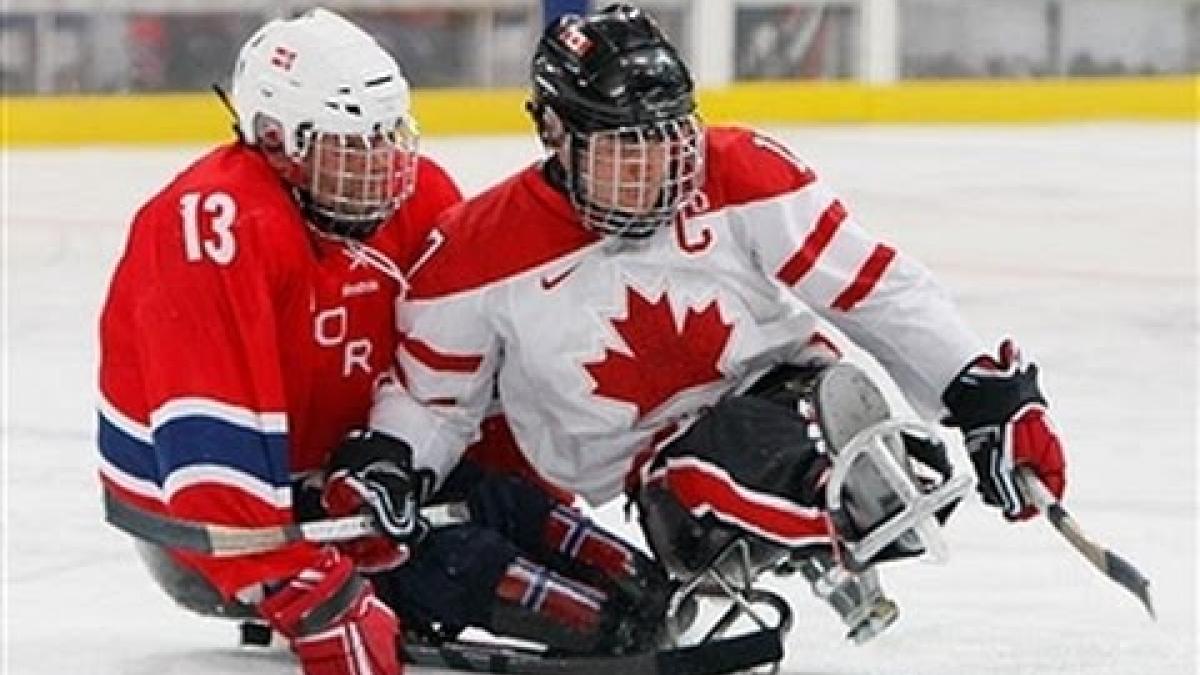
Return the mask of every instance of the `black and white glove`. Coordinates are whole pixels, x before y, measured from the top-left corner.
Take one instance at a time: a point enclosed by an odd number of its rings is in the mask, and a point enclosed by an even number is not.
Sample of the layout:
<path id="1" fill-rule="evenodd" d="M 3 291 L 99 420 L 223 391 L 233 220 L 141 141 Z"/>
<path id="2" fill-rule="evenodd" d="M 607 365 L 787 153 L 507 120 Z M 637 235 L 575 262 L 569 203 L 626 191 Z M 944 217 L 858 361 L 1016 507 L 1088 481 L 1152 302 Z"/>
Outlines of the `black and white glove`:
<path id="1" fill-rule="evenodd" d="M 323 504 L 330 515 L 368 514 L 373 516 L 382 534 L 399 543 L 411 545 L 420 541 L 428 529 L 428 523 L 420 517 L 420 507 L 434 487 L 434 476 L 429 470 L 417 470 L 412 467 L 412 450 L 406 442 L 378 431 L 360 430 L 351 433 L 333 452 L 322 497 Z"/>
<path id="2" fill-rule="evenodd" d="M 1058 500 L 1062 498 L 1066 480 L 1066 463 L 1062 443 L 1049 418 L 1046 401 L 1038 384 L 1038 367 L 1024 360 L 1014 342 L 1006 340 L 1000 345 L 997 356 L 984 355 L 969 363 L 950 384 L 942 396 L 950 415 L 943 423 L 961 428 L 978 480 L 977 488 L 986 504 L 999 507 L 1008 520 L 1025 520 L 1037 513 L 1017 486 L 1015 470 L 1020 466 L 1029 466 Z"/>

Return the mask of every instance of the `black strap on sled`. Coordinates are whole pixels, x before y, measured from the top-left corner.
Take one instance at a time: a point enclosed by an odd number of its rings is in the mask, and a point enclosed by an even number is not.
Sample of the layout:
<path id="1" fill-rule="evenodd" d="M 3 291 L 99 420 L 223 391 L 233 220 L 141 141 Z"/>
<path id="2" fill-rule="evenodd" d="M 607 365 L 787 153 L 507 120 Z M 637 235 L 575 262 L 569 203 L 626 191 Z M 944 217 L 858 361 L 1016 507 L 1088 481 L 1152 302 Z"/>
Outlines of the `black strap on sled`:
<path id="1" fill-rule="evenodd" d="M 439 644 L 411 641 L 404 644 L 401 651 L 407 661 L 413 664 L 471 672 L 529 675 L 717 675 L 739 671 L 780 661 L 784 655 L 782 629 L 767 628 L 748 634 L 711 640 L 701 644 L 657 651 L 615 656 L 550 655 L 536 651 L 500 645 L 460 641 L 450 641 Z"/>

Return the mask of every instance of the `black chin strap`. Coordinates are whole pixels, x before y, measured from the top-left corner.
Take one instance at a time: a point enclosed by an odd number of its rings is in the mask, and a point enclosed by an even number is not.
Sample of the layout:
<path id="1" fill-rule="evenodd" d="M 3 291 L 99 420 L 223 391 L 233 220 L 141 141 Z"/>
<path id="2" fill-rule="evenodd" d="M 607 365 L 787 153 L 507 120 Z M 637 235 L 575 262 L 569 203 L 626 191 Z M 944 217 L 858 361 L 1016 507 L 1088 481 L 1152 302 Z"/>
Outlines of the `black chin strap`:
<path id="1" fill-rule="evenodd" d="M 292 186 L 292 192 L 306 219 L 313 227 L 321 233 L 338 237 L 362 241 L 370 237 L 383 223 L 387 219 L 383 218 L 351 221 L 337 218 L 326 213 L 317 208 L 310 191 L 300 187 Z"/>
<path id="2" fill-rule="evenodd" d="M 541 172 L 548 184 L 565 196 L 569 196 L 566 171 L 556 156 L 550 156 L 542 163 Z"/>
<path id="3" fill-rule="evenodd" d="M 245 143 L 246 139 L 240 127 L 236 110 L 232 104 L 228 94 L 220 84 L 214 82 L 211 86 L 213 90 L 223 105 L 233 118 L 232 129 L 241 143 Z"/>

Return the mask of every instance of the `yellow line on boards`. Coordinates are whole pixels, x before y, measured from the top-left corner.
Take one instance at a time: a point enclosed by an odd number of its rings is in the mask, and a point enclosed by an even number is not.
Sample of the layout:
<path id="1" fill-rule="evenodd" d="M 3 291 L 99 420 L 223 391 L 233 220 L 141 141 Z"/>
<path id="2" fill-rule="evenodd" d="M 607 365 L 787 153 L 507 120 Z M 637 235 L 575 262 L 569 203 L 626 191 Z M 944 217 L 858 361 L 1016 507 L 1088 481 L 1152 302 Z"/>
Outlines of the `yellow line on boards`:
<path id="1" fill-rule="evenodd" d="M 801 124 L 809 123 L 916 124 L 1025 123 L 1100 120 L 1181 121 L 1196 120 L 1200 96 L 1200 76 L 1175 77 L 996 80 L 909 81 L 880 86 L 838 81 L 779 81 L 737 84 L 721 89 L 700 92 L 700 113 L 710 122 Z M 229 114 L 212 93 L 3 97 L 0 146 L 20 146 L 212 142 L 231 137 Z M 424 135 L 531 133 L 532 126 L 523 108 L 526 92 L 520 89 L 420 89 L 414 92 L 414 110 Z"/>

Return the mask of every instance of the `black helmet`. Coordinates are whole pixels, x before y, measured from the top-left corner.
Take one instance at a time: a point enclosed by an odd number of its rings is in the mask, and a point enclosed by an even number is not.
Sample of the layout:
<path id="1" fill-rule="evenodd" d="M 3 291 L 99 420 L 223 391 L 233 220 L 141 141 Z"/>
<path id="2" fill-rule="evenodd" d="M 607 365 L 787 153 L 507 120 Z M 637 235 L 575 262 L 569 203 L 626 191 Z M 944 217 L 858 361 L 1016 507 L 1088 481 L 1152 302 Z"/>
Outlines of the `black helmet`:
<path id="1" fill-rule="evenodd" d="M 656 23 L 639 9 L 625 4 L 613 4 L 598 13 L 585 17 L 567 15 L 548 26 L 538 44 L 532 63 L 533 105 L 552 107 L 570 130 L 583 132 L 644 125 L 688 115 L 695 110 L 693 81 L 688 69 Z"/>
<path id="2" fill-rule="evenodd" d="M 589 16 L 566 15 L 548 26 L 538 44 L 532 63 L 532 98 L 529 107 L 544 143 L 558 150 L 566 142 L 566 189 L 587 226 L 603 233 L 631 237 L 647 237 L 659 227 L 670 223 L 681 209 L 695 197 L 703 177 L 703 133 L 695 116 L 694 84 L 688 69 L 657 24 L 640 10 L 627 4 L 614 4 Z M 642 165 L 640 174 L 626 165 L 623 177 L 590 174 L 584 156 L 604 133 L 611 137 L 604 147 L 610 150 L 617 141 L 627 144 L 623 154 L 630 155 L 629 143 L 641 143 L 642 161 L 661 165 Z M 647 196 L 635 205 L 617 200 L 616 193 L 633 191 L 636 174 Z M 612 193 L 606 197 L 598 192 L 598 179 L 602 190 Z"/>

